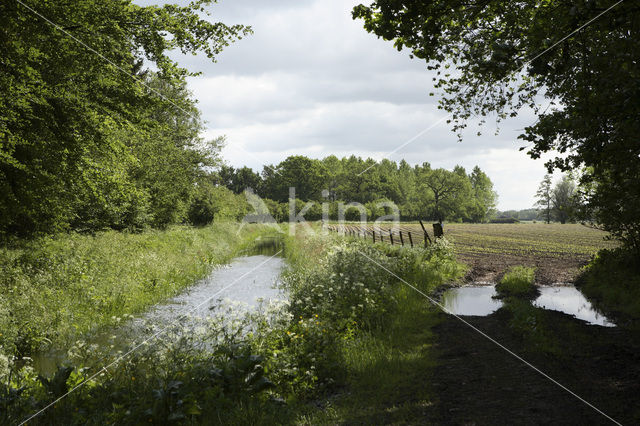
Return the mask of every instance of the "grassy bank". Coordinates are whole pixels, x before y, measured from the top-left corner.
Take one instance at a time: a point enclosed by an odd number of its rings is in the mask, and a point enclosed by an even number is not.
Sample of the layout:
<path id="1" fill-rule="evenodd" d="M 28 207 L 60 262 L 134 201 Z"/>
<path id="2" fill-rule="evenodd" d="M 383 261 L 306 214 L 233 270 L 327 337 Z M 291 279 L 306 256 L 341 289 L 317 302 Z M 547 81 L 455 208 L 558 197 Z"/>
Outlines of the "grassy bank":
<path id="1" fill-rule="evenodd" d="M 428 301 L 385 271 L 382 266 L 427 292 L 463 273 L 444 240 L 428 250 L 394 247 L 325 235 L 298 234 L 284 239 L 286 256 L 289 266 L 281 279 L 290 296 L 289 304 L 267 306 L 240 322 L 206 321 L 200 327 L 142 348 L 45 411 L 30 423 L 42 424 L 57 423 L 71 424 L 210 423 L 231 424 L 334 423 L 344 421 L 376 421 L 383 407 L 389 421 L 407 419 L 435 397 L 428 383 L 434 363 L 431 328 L 440 318 L 428 305 Z M 74 354 L 73 365 L 62 366 L 55 377 L 39 380 L 32 369 L 15 362 L 0 366 L 0 422 L 19 422 L 95 374 L 108 362 L 108 353 L 96 357 L 95 350 L 83 349 L 85 353 Z M 214 234 L 220 239 L 219 260 L 236 249 L 229 241 L 230 230 L 221 225 L 207 230 L 176 229 L 198 240 L 201 232 Z M 246 230 L 245 241 L 252 234 L 265 230 Z M 192 256 L 192 249 L 185 248 L 183 255 Z"/>
<path id="2" fill-rule="evenodd" d="M 175 227 L 165 231 L 151 231 L 138 234 L 130 234 L 112 231 L 94 235 L 64 234 L 18 243 L 0 248 L 0 346 L 5 353 L 25 356 L 52 343 L 59 346 L 67 345 L 71 339 L 97 327 L 112 325 L 125 316 L 143 311 L 152 305 L 171 297 L 207 274 L 213 266 L 228 261 L 251 240 L 264 231 L 257 227 L 246 227 L 236 236 L 237 224 L 215 224 L 204 228 Z"/>
<path id="3" fill-rule="evenodd" d="M 314 395 L 324 395 L 323 407 L 299 405 L 295 417 L 297 423 L 314 424 L 401 422 L 413 418 L 436 397 L 428 382 L 434 365 L 433 336 L 431 329 L 441 318 L 430 304 L 428 300 L 390 274 L 386 269 L 428 293 L 445 282 L 459 277 L 464 269 L 456 262 L 449 244 L 444 239 L 428 250 L 393 247 L 383 244 L 374 245 L 360 240 L 327 239 L 321 242 L 301 239 L 289 243 L 296 246 L 294 253 L 319 253 L 318 245 L 324 245 L 327 253 L 319 263 L 311 256 L 293 258 L 291 270 L 284 279 L 291 292 L 292 312 L 299 322 L 315 320 L 330 329 L 332 344 L 324 344 L 323 359 L 331 361 L 325 366 L 315 366 L 311 371 L 318 372 Z M 317 360 L 320 354 L 317 350 L 309 353 Z"/>
<path id="4" fill-rule="evenodd" d="M 629 323 L 640 324 L 640 262 L 635 254 L 625 252 L 622 248 L 613 250 L 602 250 L 589 265 L 585 267 L 577 282 L 579 288 L 597 308 L 604 312 L 610 317 L 616 319 L 619 325 Z"/>
<path id="5" fill-rule="evenodd" d="M 499 298 L 511 297 L 532 298 L 539 294 L 534 282 L 535 282 L 535 269 L 533 268 L 522 266 L 516 266 L 509 269 L 502 278 L 495 288 Z"/>

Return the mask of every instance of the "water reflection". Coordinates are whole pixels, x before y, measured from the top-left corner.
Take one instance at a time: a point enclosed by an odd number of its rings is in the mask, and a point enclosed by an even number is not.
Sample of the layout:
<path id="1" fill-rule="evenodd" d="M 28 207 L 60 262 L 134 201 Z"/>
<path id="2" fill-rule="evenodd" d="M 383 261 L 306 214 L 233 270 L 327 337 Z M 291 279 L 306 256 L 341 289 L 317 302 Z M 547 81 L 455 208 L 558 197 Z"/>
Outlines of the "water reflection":
<path id="1" fill-rule="evenodd" d="M 540 296 L 534 301 L 534 305 L 545 309 L 559 311 L 572 315 L 581 320 L 587 321 L 591 324 L 610 327 L 616 326 L 612 321 L 596 311 L 591 304 L 577 288 L 570 286 L 563 287 L 540 287 Z"/>
<path id="2" fill-rule="evenodd" d="M 577 288 L 570 286 L 562 286 L 558 287 L 539 287 L 540 295 L 532 304 L 543 309 L 559 311 L 573 316 L 590 324 L 611 327 L 616 326 L 613 322 L 595 310 L 591 304 Z M 496 294 L 494 286 L 466 286 L 449 289 L 443 294 L 442 301 L 444 306 L 450 313 L 458 315 L 481 316 L 487 316 L 499 309 L 502 305 L 502 301 L 492 298 Z"/>
<path id="3" fill-rule="evenodd" d="M 444 292 L 442 299 L 443 304 L 449 313 L 461 315 L 486 316 L 498 310 L 502 305 L 502 301 L 492 298 L 496 294 L 494 286 L 467 286 L 463 287 L 453 288 Z"/>

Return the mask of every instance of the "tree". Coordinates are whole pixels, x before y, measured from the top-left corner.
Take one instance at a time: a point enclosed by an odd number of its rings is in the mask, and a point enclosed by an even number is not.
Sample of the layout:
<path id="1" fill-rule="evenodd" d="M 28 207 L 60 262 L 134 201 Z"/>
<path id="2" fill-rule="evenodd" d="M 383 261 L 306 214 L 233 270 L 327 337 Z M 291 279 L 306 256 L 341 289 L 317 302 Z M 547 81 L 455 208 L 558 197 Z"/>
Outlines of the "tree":
<path id="1" fill-rule="evenodd" d="M 553 190 L 552 197 L 553 213 L 557 220 L 563 224 L 574 219 L 576 212 L 576 185 L 573 179 L 570 175 L 566 174 L 558 181 Z"/>
<path id="2" fill-rule="evenodd" d="M 477 166 L 475 166 L 469 178 L 473 193 L 473 199 L 469 211 L 469 217 L 472 222 L 486 222 L 495 211 L 497 199 L 497 195 L 493 188 L 493 184 L 487 175 Z"/>
<path id="3" fill-rule="evenodd" d="M 327 172 L 323 164 L 318 160 L 310 159 L 304 156 L 290 156 L 275 167 L 265 167 L 263 174 L 266 196 L 280 202 L 286 202 L 289 198 L 289 188 L 295 188 L 296 197 L 305 201 L 321 199 L 321 191 L 326 188 Z"/>
<path id="4" fill-rule="evenodd" d="M 558 0 L 544 2 L 499 0 L 460 2 L 445 0 L 421 0 L 410 2 L 378 0 L 367 6 L 359 5 L 354 8 L 353 16 L 364 20 L 365 29 L 387 40 L 393 40 L 397 49 L 409 48 L 415 57 L 425 60 L 428 68 L 436 72 L 436 87 L 442 90 L 441 107 L 450 112 L 454 131 L 462 131 L 469 118 L 494 114 L 500 119 L 516 115 L 522 107 L 529 106 L 538 112 L 537 120 L 519 137 L 530 146 L 528 153 L 533 159 L 553 150 L 565 154 L 546 163 L 550 173 L 555 168 L 565 171 L 586 167 L 588 171 L 581 177 L 581 183 L 592 187 L 593 191 L 588 201 L 603 227 L 629 244 L 640 240 L 640 209 L 627 201 L 640 199 L 640 145 L 637 141 L 640 128 L 640 5 L 636 2 L 609 0 L 574 1 Z M 541 95 L 551 103 L 548 109 L 541 113 L 536 106 Z"/>
<path id="5" fill-rule="evenodd" d="M 109 226 L 127 226 L 128 218 L 142 218 L 145 204 L 149 197 L 133 175 L 141 159 L 131 144 L 151 142 L 155 147 L 143 151 L 164 153 L 173 138 L 160 130 L 188 125 L 178 115 L 192 110 L 193 103 L 188 97 L 172 98 L 170 87 L 181 93 L 185 77 L 192 74 L 169 58 L 169 52 L 178 49 L 185 53 L 202 52 L 212 60 L 231 42 L 249 33 L 250 29 L 240 25 L 229 26 L 209 21 L 200 15 L 209 1 L 196 1 L 184 7 L 170 5 L 141 7 L 128 1 L 77 0 L 72 7 L 63 2 L 37 2 L 31 7 L 49 20 L 63 27 L 63 31 L 49 24 L 22 4 L 14 0 L 0 2 L 3 24 L 0 28 L 0 173 L 0 233 L 30 234 L 78 227 L 82 229 Z M 155 80 L 151 90 L 141 83 Z M 183 139 L 178 146 L 188 156 Z M 162 143 L 153 141 L 159 134 L 164 138 Z M 78 43 L 65 32 L 87 44 Z M 163 116 L 155 123 L 153 114 Z M 157 70 L 157 75 L 151 76 L 150 68 Z M 169 126 L 172 117 L 177 119 Z"/>
<path id="6" fill-rule="evenodd" d="M 441 223 L 447 218 L 451 218 L 456 216 L 465 200 L 464 196 L 470 193 L 470 184 L 467 178 L 457 173 L 448 171 L 440 168 L 426 172 L 424 177 L 420 180 L 424 187 L 430 191 L 433 196 L 433 204 L 430 216 Z"/>
<path id="7" fill-rule="evenodd" d="M 547 224 L 551 222 L 552 206 L 552 201 L 553 195 L 551 175 L 546 173 L 536 193 L 537 200 L 536 205 L 542 209 L 542 215 Z"/>

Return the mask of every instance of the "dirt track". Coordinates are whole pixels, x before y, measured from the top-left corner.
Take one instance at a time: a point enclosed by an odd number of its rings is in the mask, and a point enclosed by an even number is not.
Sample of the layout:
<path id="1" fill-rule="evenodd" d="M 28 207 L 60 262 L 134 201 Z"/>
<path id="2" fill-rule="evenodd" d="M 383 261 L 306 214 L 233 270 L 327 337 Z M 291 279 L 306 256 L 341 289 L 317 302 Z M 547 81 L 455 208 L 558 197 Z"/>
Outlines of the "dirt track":
<path id="1" fill-rule="evenodd" d="M 571 425 L 612 424 L 607 418 L 456 319 L 448 316 L 436 328 L 440 364 L 431 380 L 437 397 L 435 423 L 475 425 L 512 424 L 566 424 Z M 607 328 L 587 325 L 559 312 L 547 311 L 544 323 L 561 349 L 561 355 L 552 355 L 537 350 L 526 337 L 518 335 L 508 326 L 510 314 L 503 309 L 488 317 L 464 317 L 471 323 L 622 424 L 640 424 L 640 341 L 638 333 L 620 328 Z"/>

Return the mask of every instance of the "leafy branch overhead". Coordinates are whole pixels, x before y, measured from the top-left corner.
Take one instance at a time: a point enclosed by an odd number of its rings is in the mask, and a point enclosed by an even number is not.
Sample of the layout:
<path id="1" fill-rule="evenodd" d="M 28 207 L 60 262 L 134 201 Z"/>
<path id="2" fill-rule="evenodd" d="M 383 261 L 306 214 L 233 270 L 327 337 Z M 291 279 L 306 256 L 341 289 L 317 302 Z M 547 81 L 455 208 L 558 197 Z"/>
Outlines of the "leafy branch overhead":
<path id="1" fill-rule="evenodd" d="M 409 49 L 413 56 L 426 61 L 428 69 L 433 71 L 436 88 L 441 89 L 440 107 L 451 113 L 452 128 L 460 135 L 470 118 L 494 115 L 498 121 L 517 114 L 526 106 L 537 112 L 537 121 L 529 125 L 519 137 L 532 158 L 537 159 L 547 152 L 561 154 L 546 164 L 550 172 L 554 167 L 564 171 L 585 167 L 580 183 L 591 189 L 583 194 L 590 208 L 584 219 L 594 220 L 640 253 L 640 212 L 636 207 L 640 201 L 640 145 L 636 137 L 640 132 L 640 6 L 637 2 L 613 0 L 521 0 L 517 1 L 489 0 L 456 1 L 442 0 L 417 1 L 377 0 L 367 6 L 360 4 L 353 9 L 353 19 L 362 19 L 366 30 L 386 40 L 392 40 L 398 50 Z M 540 103 L 549 105 L 543 111 L 539 107 Z"/>

